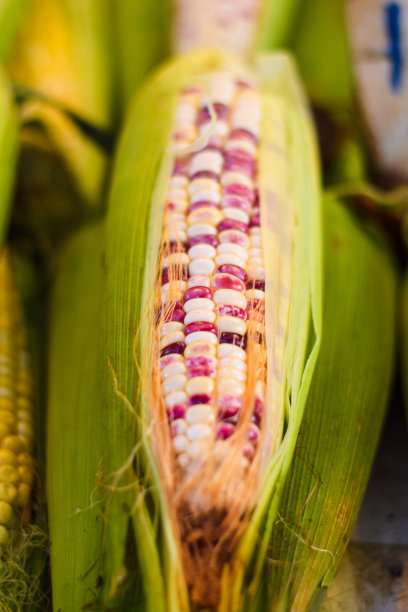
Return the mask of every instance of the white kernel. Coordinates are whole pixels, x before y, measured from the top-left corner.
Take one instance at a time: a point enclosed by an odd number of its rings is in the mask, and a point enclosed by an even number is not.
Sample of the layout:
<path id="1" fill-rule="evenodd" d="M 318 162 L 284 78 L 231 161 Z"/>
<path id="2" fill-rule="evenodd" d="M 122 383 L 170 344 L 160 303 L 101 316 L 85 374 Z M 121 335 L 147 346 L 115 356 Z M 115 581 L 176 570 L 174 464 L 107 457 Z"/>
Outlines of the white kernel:
<path id="1" fill-rule="evenodd" d="M 229 367 L 239 370 L 243 372 L 246 372 L 247 368 L 246 363 L 242 359 L 238 359 L 231 355 L 232 356 L 225 357 L 219 360 L 219 368 L 222 369 Z M 224 345 L 219 345 L 222 346 Z"/>
<path id="2" fill-rule="evenodd" d="M 162 349 L 170 345 L 171 344 L 179 342 L 184 342 L 185 340 L 185 334 L 181 331 L 176 331 L 171 333 L 170 333 L 161 338 L 160 343 L 160 348 Z"/>
<path id="3" fill-rule="evenodd" d="M 262 258 L 262 249 L 259 247 L 252 247 L 254 248 L 250 248 L 248 252 L 249 257 L 258 257 Z"/>
<path id="4" fill-rule="evenodd" d="M 192 458 L 205 457 L 206 457 L 206 443 L 201 440 L 196 440 L 192 442 L 192 443 L 188 445 L 187 450 L 188 455 Z"/>
<path id="5" fill-rule="evenodd" d="M 187 193 L 186 189 L 178 187 L 179 188 L 173 188 L 169 190 L 167 197 L 167 199 L 171 201 L 173 198 L 178 199 L 184 199 L 187 197 Z"/>
<path id="6" fill-rule="evenodd" d="M 200 376 L 198 377 L 190 378 L 187 383 L 186 387 L 186 391 L 189 396 L 205 394 L 211 394 L 214 389 L 214 382 L 213 378 L 206 376 Z"/>
<path id="7" fill-rule="evenodd" d="M 217 229 L 213 226 L 209 224 L 205 224 L 201 223 L 199 224 L 195 224 L 189 227 L 187 231 L 188 235 L 190 238 L 195 236 L 202 235 L 216 235 L 217 233 Z"/>
<path id="8" fill-rule="evenodd" d="M 162 337 L 173 332 L 179 331 L 183 331 L 184 329 L 184 324 L 180 322 L 174 321 L 169 321 L 171 322 L 167 322 L 162 325 L 160 333 Z"/>
<path id="9" fill-rule="evenodd" d="M 163 265 L 163 267 L 167 267 L 172 264 L 173 265 L 179 265 L 188 264 L 189 262 L 189 257 L 187 253 L 183 252 L 174 252 L 164 258 Z"/>
<path id="10" fill-rule="evenodd" d="M 218 244 L 217 250 L 219 254 L 232 253 L 240 258 L 245 261 L 248 257 L 248 252 L 245 248 L 240 245 L 228 242 Z"/>
<path id="11" fill-rule="evenodd" d="M 241 382 L 245 382 L 246 378 L 246 373 L 241 370 L 232 368 L 231 367 L 227 367 L 225 368 L 220 368 L 218 375 L 219 380 L 220 379 L 227 378 L 235 379 L 237 381 Z"/>
<path id="12" fill-rule="evenodd" d="M 218 356 L 220 359 L 227 358 L 231 358 L 238 359 L 245 362 L 247 356 L 245 350 L 238 346 L 232 344 L 226 343 L 218 345 Z"/>
<path id="13" fill-rule="evenodd" d="M 185 325 L 196 322 L 208 322 L 213 323 L 216 318 L 216 313 L 210 310 L 200 309 L 197 310 L 193 310 L 186 314 L 184 320 Z"/>
<path id="14" fill-rule="evenodd" d="M 245 260 L 239 257 L 233 253 L 227 253 L 223 253 L 216 256 L 215 259 L 217 266 L 220 266 L 225 264 L 229 264 L 237 266 L 245 269 L 245 264 L 246 266 Z"/>
<path id="15" fill-rule="evenodd" d="M 188 184 L 188 178 L 184 175 L 175 175 L 171 177 L 170 182 L 170 186 L 173 187 L 186 187 Z"/>
<path id="16" fill-rule="evenodd" d="M 211 344 L 218 344 L 217 336 L 211 332 L 203 331 L 197 331 L 186 335 L 185 342 L 186 346 L 194 342 L 207 342 Z"/>
<path id="17" fill-rule="evenodd" d="M 222 378 L 218 380 L 217 390 L 219 395 L 243 395 L 245 390 L 245 386 L 233 378 Z"/>
<path id="18" fill-rule="evenodd" d="M 186 412 L 185 417 L 186 421 L 190 424 L 199 423 L 212 423 L 214 420 L 214 411 L 213 407 L 207 404 L 198 404 L 188 408 Z"/>
<path id="19" fill-rule="evenodd" d="M 212 150 L 206 150 L 198 152 L 193 156 L 192 163 L 197 163 L 203 161 L 213 161 L 222 164 L 223 162 L 223 156 L 220 151 Z"/>
<path id="20" fill-rule="evenodd" d="M 194 298 L 185 302 L 183 307 L 185 312 L 187 313 L 193 310 L 203 309 L 210 310 L 214 310 L 215 306 L 213 300 L 206 298 Z"/>
<path id="21" fill-rule="evenodd" d="M 177 212 L 184 212 L 188 209 L 189 203 L 187 199 L 175 199 L 171 201 L 171 203 L 174 207 L 174 211 Z"/>
<path id="22" fill-rule="evenodd" d="M 161 302 L 163 305 L 167 302 L 173 302 L 179 301 L 180 303 L 183 299 L 184 293 L 183 291 L 177 291 L 173 289 L 172 291 L 166 291 L 161 294 Z"/>
<path id="23" fill-rule="evenodd" d="M 200 191 L 191 196 L 190 202 L 193 204 L 200 201 L 208 201 L 214 203 L 219 203 L 221 200 L 221 195 L 219 192 L 211 191 Z M 218 209 L 213 209 L 216 210 Z"/>
<path id="24" fill-rule="evenodd" d="M 178 454 L 177 460 L 180 466 L 184 468 L 190 463 L 190 458 L 188 454 L 183 452 L 179 455 Z"/>
<path id="25" fill-rule="evenodd" d="M 188 426 L 188 424 L 186 420 L 182 418 L 179 418 L 172 421 L 170 426 L 171 428 L 172 435 L 175 436 L 181 435 L 186 433 Z"/>
<path id="26" fill-rule="evenodd" d="M 225 146 L 225 150 L 242 150 L 247 152 L 251 155 L 256 159 L 257 155 L 257 148 L 255 144 L 247 140 L 248 139 L 232 139 L 228 140 Z"/>
<path id="27" fill-rule="evenodd" d="M 169 230 L 168 237 L 169 235 L 169 240 L 172 242 L 187 242 L 188 238 L 187 234 L 185 231 L 179 230 Z"/>
<path id="28" fill-rule="evenodd" d="M 236 184 L 240 184 L 245 186 L 249 188 L 253 188 L 253 182 L 250 178 L 243 174 L 238 172 L 232 171 L 222 173 L 221 178 L 221 182 L 223 185 Z"/>
<path id="29" fill-rule="evenodd" d="M 249 258 L 248 262 L 248 266 L 257 266 L 255 265 L 261 266 L 263 265 L 263 261 L 262 257 L 255 257 L 253 256 Z"/>
<path id="30" fill-rule="evenodd" d="M 210 288 L 211 284 L 211 283 L 210 279 L 208 275 L 197 274 L 188 278 L 188 286 L 189 288 L 199 286 Z M 200 245 L 195 245 L 198 246 Z"/>
<path id="31" fill-rule="evenodd" d="M 197 244 L 190 248 L 188 254 L 191 259 L 204 258 L 208 258 L 213 259 L 216 255 L 216 249 L 212 245 L 206 244 Z"/>
<path id="32" fill-rule="evenodd" d="M 216 304 L 227 304 L 239 307 L 245 309 L 247 304 L 247 301 L 244 295 L 238 291 L 231 289 L 219 289 L 214 292 L 213 299 Z"/>
<path id="33" fill-rule="evenodd" d="M 248 300 L 255 300 L 253 299 L 263 300 L 265 297 L 265 292 L 261 290 L 255 289 L 248 289 L 246 292 L 246 296 Z"/>
<path id="34" fill-rule="evenodd" d="M 213 172 L 217 174 L 221 172 L 223 161 L 222 155 L 217 151 L 203 151 L 205 152 L 198 153 L 194 156 L 191 162 L 190 171 L 191 174 L 202 171 L 208 171 Z"/>
<path id="35" fill-rule="evenodd" d="M 185 222 L 185 216 L 183 213 L 176 211 L 165 212 L 165 216 L 164 218 L 165 224 L 169 225 L 178 221 L 182 221 Z"/>
<path id="36" fill-rule="evenodd" d="M 218 317 L 216 324 L 217 328 L 219 332 L 225 332 L 236 333 L 242 335 L 246 333 L 247 326 L 245 322 L 241 319 L 237 317 L 227 315 L 223 315 Z"/>
<path id="37" fill-rule="evenodd" d="M 192 211 L 188 216 L 187 221 L 189 225 L 204 223 L 214 226 L 218 225 L 222 218 L 222 213 L 216 208 L 208 206 L 202 206 Z"/>
<path id="38" fill-rule="evenodd" d="M 161 293 L 162 295 L 172 290 L 173 291 L 179 291 L 184 292 L 186 291 L 188 286 L 186 281 L 180 280 L 174 280 L 170 283 L 167 283 L 161 286 Z"/>
<path id="39" fill-rule="evenodd" d="M 167 365 L 171 363 L 179 362 L 183 362 L 183 356 L 175 353 L 176 354 L 171 354 L 164 356 L 159 359 L 159 366 L 164 368 Z"/>
<path id="40" fill-rule="evenodd" d="M 173 445 L 176 452 L 181 452 L 185 450 L 186 450 L 188 442 L 187 439 L 188 438 L 184 435 L 178 435 L 173 438 Z"/>
<path id="41" fill-rule="evenodd" d="M 199 178 L 192 180 L 188 188 L 189 193 L 192 195 L 202 190 L 219 192 L 219 183 L 211 178 Z"/>
<path id="42" fill-rule="evenodd" d="M 200 423 L 192 425 L 188 428 L 187 432 L 187 436 L 189 440 L 193 441 L 197 440 L 201 440 L 211 435 L 212 430 L 210 426 L 206 424 Z"/>
<path id="43" fill-rule="evenodd" d="M 262 245 L 261 240 L 261 236 L 256 235 L 250 237 L 250 241 L 251 247 L 261 247 Z"/>
<path id="44" fill-rule="evenodd" d="M 182 100 L 178 105 L 176 111 L 175 122 L 183 125 L 195 122 L 197 114 L 197 110 L 194 105 L 186 101 Z"/>
<path id="45" fill-rule="evenodd" d="M 185 391 L 177 391 L 175 392 L 170 394 L 165 397 L 165 404 L 166 408 L 171 408 L 176 405 L 181 404 L 186 404 L 188 401 L 188 397 Z"/>
<path id="46" fill-rule="evenodd" d="M 241 223 L 249 224 L 249 215 L 244 211 L 236 207 L 224 207 L 223 210 L 224 217 L 227 218 L 237 220 L 243 222 Z"/>
<path id="47" fill-rule="evenodd" d="M 179 361 L 171 363 L 170 364 L 163 368 L 162 372 L 161 370 L 161 375 L 163 379 L 179 374 L 185 374 L 186 372 L 186 367 L 184 362 L 182 361 Z"/>
<path id="48" fill-rule="evenodd" d="M 190 275 L 201 274 L 206 275 L 210 275 L 215 269 L 215 264 L 212 259 L 204 258 L 199 258 L 192 261 L 189 265 L 189 271 Z"/>
<path id="49" fill-rule="evenodd" d="M 187 381 L 187 377 L 181 374 L 177 374 L 169 377 L 163 380 L 162 382 L 163 394 L 168 395 L 176 391 L 181 391 L 186 387 Z"/>
<path id="50" fill-rule="evenodd" d="M 247 268 L 248 278 L 252 280 L 257 280 L 264 281 L 265 279 L 265 272 L 263 266 L 262 266 L 258 264 L 251 265 L 251 262 Z"/>
<path id="51" fill-rule="evenodd" d="M 256 226 L 249 228 L 249 235 L 252 236 L 259 236 L 261 235 L 261 231 L 260 227 Z"/>

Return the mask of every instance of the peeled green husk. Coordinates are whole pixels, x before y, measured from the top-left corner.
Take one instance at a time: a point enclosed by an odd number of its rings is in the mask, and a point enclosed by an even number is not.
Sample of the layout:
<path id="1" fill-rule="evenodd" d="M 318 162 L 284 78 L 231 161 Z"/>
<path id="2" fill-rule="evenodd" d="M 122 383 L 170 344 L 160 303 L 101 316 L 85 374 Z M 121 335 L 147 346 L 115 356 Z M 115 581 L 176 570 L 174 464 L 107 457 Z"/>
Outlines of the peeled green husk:
<path id="1" fill-rule="evenodd" d="M 12 46 L 15 33 L 24 12 L 27 8 L 29 6 L 30 0 L 2 0 L 0 7 L 0 58 L 1 62 L 5 61 Z"/>
<path id="2" fill-rule="evenodd" d="M 165 153 L 177 92 L 207 71 L 227 65 L 235 68 L 236 62 L 214 53 L 203 52 L 184 57 L 165 67 L 145 88 L 130 113 L 118 152 L 110 198 L 109 214 L 103 227 L 86 230 L 74 240 L 61 261 L 50 310 L 50 369 L 47 464 L 54 606 L 63 610 L 113 606 L 152 611 L 179 611 L 191 609 L 171 507 L 160 480 L 141 391 L 140 372 L 145 301 L 155 271 L 161 226 L 160 203 L 172 153 Z M 315 150 L 308 116 L 290 62 L 281 56 L 259 59 L 256 70 L 265 96 L 282 112 L 290 144 L 287 151 L 291 196 L 298 200 L 291 330 L 286 376 L 293 395 L 287 398 L 287 433 L 271 462 L 269 475 L 231 559 L 222 569 L 219 611 L 269 610 L 294 596 L 285 592 L 290 586 L 306 606 L 327 572 L 327 553 L 323 554 L 323 568 L 306 566 L 310 551 L 294 536 L 299 547 L 286 547 L 287 531 L 281 536 L 279 528 L 301 512 L 310 487 L 311 473 L 300 455 L 299 446 L 323 474 L 344 455 L 341 474 L 350 473 L 357 485 L 340 489 L 338 479 L 304 506 L 307 514 L 315 505 L 315 512 L 325 517 L 323 532 L 305 529 L 313 547 L 332 546 L 336 567 L 361 500 L 383 416 L 392 360 L 395 283 L 394 271 L 382 247 L 337 203 L 326 203 L 323 254 L 320 249 L 320 215 Z M 325 265 L 323 347 L 319 358 L 321 279 L 321 265 Z M 335 528 L 339 511 L 343 519 L 339 541 L 329 542 L 327 531 Z M 381 341 L 379 352 L 372 349 L 376 332 Z M 341 505 L 342 494 L 350 495 L 348 505 Z M 297 572 L 297 554 L 304 566 Z M 334 430 L 339 438 L 328 436 Z"/>

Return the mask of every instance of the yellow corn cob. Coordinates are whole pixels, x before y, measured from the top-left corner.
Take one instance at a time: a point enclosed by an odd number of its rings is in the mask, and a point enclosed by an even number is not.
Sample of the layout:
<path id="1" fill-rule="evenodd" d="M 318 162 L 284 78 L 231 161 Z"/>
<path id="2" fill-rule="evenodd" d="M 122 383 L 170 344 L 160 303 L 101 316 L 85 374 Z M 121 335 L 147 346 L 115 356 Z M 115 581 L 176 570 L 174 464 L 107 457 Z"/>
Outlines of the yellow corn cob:
<path id="1" fill-rule="evenodd" d="M 0 544 L 7 545 L 11 539 L 14 531 L 18 535 L 20 521 L 27 522 L 30 517 L 31 492 L 34 481 L 34 463 L 32 458 L 33 444 L 33 380 L 30 372 L 26 338 L 22 320 L 22 313 L 13 279 L 7 252 L 3 252 L 0 259 L 0 436 Z"/>

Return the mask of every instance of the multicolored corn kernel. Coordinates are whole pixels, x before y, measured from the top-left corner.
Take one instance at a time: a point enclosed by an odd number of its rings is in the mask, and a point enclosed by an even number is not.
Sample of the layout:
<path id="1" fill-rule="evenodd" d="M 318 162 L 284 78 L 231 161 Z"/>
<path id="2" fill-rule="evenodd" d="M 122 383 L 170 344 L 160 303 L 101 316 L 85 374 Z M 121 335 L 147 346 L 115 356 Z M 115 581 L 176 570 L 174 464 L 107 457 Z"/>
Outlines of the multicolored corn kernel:
<path id="1" fill-rule="evenodd" d="M 22 311 L 17 292 L 15 287 L 7 251 L 4 250 L 0 257 L 0 545 L 7 545 L 14 529 L 20 520 L 27 521 L 30 516 L 31 492 L 34 481 L 34 464 L 32 456 L 34 438 L 33 419 L 34 384 L 30 369 L 30 360 L 27 349 L 27 340 L 22 318 Z"/>
<path id="2" fill-rule="evenodd" d="M 180 96 L 173 133 L 173 144 L 181 152 L 175 156 L 165 202 L 161 265 L 161 282 L 157 329 L 160 351 L 159 365 L 163 400 L 166 406 L 175 461 L 186 477 L 193 477 L 208 461 L 212 454 L 223 456 L 222 441 L 241 444 L 239 470 L 247 470 L 254 457 L 260 436 L 261 416 L 266 378 L 265 340 L 263 335 L 265 282 L 259 216 L 258 175 L 258 144 L 261 110 L 260 96 L 255 87 L 228 74 L 212 73 L 209 80 L 211 95 L 198 87 L 185 90 Z M 182 152 L 208 131 L 207 143 L 192 154 Z"/>

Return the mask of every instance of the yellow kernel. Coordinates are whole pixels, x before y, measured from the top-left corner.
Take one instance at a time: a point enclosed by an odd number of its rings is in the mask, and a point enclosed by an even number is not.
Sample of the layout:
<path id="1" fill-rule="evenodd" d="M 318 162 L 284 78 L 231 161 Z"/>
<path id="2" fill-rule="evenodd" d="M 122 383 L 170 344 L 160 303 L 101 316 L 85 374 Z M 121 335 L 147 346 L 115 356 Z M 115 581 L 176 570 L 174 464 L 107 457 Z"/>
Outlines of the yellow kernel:
<path id="1" fill-rule="evenodd" d="M 22 452 L 26 450 L 24 443 L 19 436 L 15 435 L 10 435 L 1 440 L 0 445 L 1 448 L 6 448 L 13 451 L 17 455 Z"/>
<path id="2" fill-rule="evenodd" d="M 15 381 L 13 377 L 8 376 L 0 375 L 0 385 L 1 387 L 5 387 L 14 388 Z"/>
<path id="3" fill-rule="evenodd" d="M 9 540 L 9 533 L 7 529 L 7 528 L 2 525 L 0 525 L 0 545 L 3 546 L 7 544 Z"/>
<path id="4" fill-rule="evenodd" d="M 24 421 L 25 422 L 30 422 L 33 420 L 33 416 L 31 411 L 23 410 L 18 410 L 17 415 L 17 421 L 20 422 Z"/>
<path id="5" fill-rule="evenodd" d="M 9 465 L 16 466 L 17 464 L 17 458 L 14 452 L 8 449 L 6 449 L 2 448 L 1 450 L 0 448 L 0 465 Z"/>
<path id="6" fill-rule="evenodd" d="M 28 453 L 32 453 L 33 449 L 33 439 L 31 436 L 27 436 L 20 434 L 19 438 L 20 437 L 22 442 L 24 446 L 24 450 L 28 452 Z"/>
<path id="7" fill-rule="evenodd" d="M 26 508 L 30 506 L 31 490 L 30 486 L 25 483 L 21 483 L 18 488 L 17 505 L 18 507 L 22 508 Z"/>
<path id="8" fill-rule="evenodd" d="M 17 469 L 15 467 L 8 465 L 4 465 L 0 466 L 0 482 L 3 481 L 8 482 L 12 484 L 16 484 L 20 482 L 20 476 Z"/>
<path id="9" fill-rule="evenodd" d="M 15 423 L 15 413 L 7 410 L 0 410 L 0 421 L 4 422 L 5 423 L 11 427 L 13 427 Z"/>
<path id="10" fill-rule="evenodd" d="M 18 458 L 18 463 L 21 465 L 26 465 L 32 467 L 34 463 L 33 460 L 32 456 L 27 452 L 22 452 L 24 453 L 19 454 L 17 460 Z"/>
<path id="11" fill-rule="evenodd" d="M 4 501 L 0 501 L 0 524 L 5 525 L 9 524 L 13 517 L 13 511 L 12 506 L 8 503 Z"/>
<path id="12" fill-rule="evenodd" d="M 32 486 L 34 479 L 34 475 L 33 471 L 30 467 L 23 465 L 17 468 L 22 482 Z"/>
<path id="13" fill-rule="evenodd" d="M 10 411 L 14 410 L 15 406 L 15 402 L 11 399 L 7 397 L 0 397 L 0 410 L 6 410 Z"/>
<path id="14" fill-rule="evenodd" d="M 7 424 L 0 421 L 0 439 L 1 439 L 7 436 L 11 433 L 12 430 L 11 429 Z"/>
<path id="15" fill-rule="evenodd" d="M 32 410 L 32 402 L 28 399 L 24 397 L 19 397 L 17 400 L 17 404 L 20 410 L 21 409 L 22 410 L 31 412 Z"/>
<path id="16" fill-rule="evenodd" d="M 17 490 L 15 486 L 13 484 L 5 482 L 0 482 L 0 500 L 5 501 L 9 503 L 13 503 L 15 500 L 17 496 Z"/>

